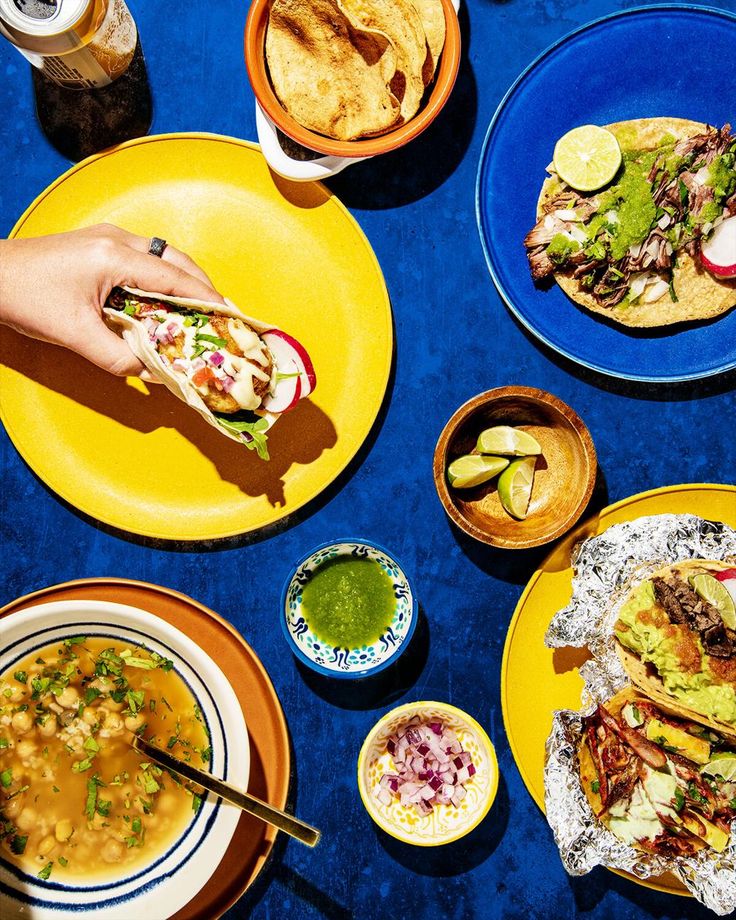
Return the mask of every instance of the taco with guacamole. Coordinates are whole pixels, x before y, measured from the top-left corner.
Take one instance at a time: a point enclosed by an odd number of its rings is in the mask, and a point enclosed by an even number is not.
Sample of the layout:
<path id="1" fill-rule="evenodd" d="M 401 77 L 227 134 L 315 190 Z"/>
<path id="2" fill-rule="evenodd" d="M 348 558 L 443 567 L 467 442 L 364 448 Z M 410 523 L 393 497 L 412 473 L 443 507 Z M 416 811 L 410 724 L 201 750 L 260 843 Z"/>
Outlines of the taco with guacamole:
<path id="1" fill-rule="evenodd" d="M 578 761 L 581 785 L 595 817 L 623 842 L 637 849 L 667 857 L 688 856 L 707 848 L 720 854 L 729 844 L 731 823 L 736 816 L 736 750 L 727 738 L 703 726 L 676 716 L 671 709 L 657 704 L 627 687 L 584 719 L 578 751 Z"/>
<path id="2" fill-rule="evenodd" d="M 685 119 L 662 117 L 619 122 L 605 126 L 617 139 L 622 155 L 621 165 L 609 184 L 593 192 L 578 192 L 565 183 L 550 165 L 538 202 L 536 223 L 524 240 L 532 277 L 536 281 L 552 277 L 573 301 L 593 312 L 628 327 L 655 327 L 716 317 L 736 306 L 736 280 L 715 272 L 707 259 L 702 259 L 702 249 L 723 222 L 736 215 L 736 138 L 728 124 L 719 129 Z"/>
<path id="3" fill-rule="evenodd" d="M 682 715 L 736 739 L 736 569 L 729 563 L 704 560 L 686 560 L 659 570 L 630 589 L 619 609 L 614 631 L 618 655 L 628 676 L 634 684 L 655 702 L 675 708 Z"/>
<path id="4" fill-rule="evenodd" d="M 281 414 L 291 409 L 314 389 L 316 378 L 310 358 L 301 344 L 280 329 L 246 316 L 231 303 L 210 303 L 116 287 L 107 300 L 104 313 L 109 324 L 119 330 L 131 349 L 150 372 L 180 399 L 192 407 L 211 425 L 223 434 L 253 450 L 263 459 L 268 459 L 267 432 Z"/>

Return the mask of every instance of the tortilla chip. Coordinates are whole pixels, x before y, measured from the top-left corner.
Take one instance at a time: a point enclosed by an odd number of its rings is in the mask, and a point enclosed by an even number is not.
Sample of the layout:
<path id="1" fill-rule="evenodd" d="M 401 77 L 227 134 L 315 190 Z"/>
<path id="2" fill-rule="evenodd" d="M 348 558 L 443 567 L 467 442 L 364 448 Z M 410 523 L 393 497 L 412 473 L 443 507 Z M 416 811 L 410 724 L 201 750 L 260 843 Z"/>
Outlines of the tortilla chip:
<path id="1" fill-rule="evenodd" d="M 396 51 L 387 36 L 376 30 L 358 27 L 340 8 L 336 0 L 273 0 L 266 36 L 266 58 L 274 91 L 287 112 L 300 124 L 313 131 L 341 140 L 349 140 L 382 133 L 395 126 L 402 116 L 401 105 L 389 85 L 396 72 Z"/>
<path id="2" fill-rule="evenodd" d="M 652 303 L 619 304 L 613 307 L 604 307 L 571 275 L 555 272 L 555 280 L 570 299 L 589 310 L 628 327 L 648 328 L 707 319 L 721 315 L 736 306 L 736 280 L 718 280 L 683 250 L 679 250 L 677 264 L 673 272 L 673 285 L 678 301 L 672 301 L 669 292 Z M 659 146 L 662 137 L 669 134 L 678 140 L 705 132 L 708 125 L 679 118 L 661 117 L 618 122 L 604 126 L 617 137 L 622 150 L 651 150 Z M 553 176 L 544 182 L 537 206 L 537 216 L 541 216 L 544 202 L 561 191 L 559 179 Z"/>
<path id="3" fill-rule="evenodd" d="M 446 33 L 446 24 L 444 10 L 441 0 L 411 0 L 419 15 L 426 37 L 429 53 L 428 59 L 425 63 L 424 80 L 426 86 L 430 83 L 436 71 L 444 45 Z"/>
<path id="4" fill-rule="evenodd" d="M 354 23 L 369 30 L 382 33 L 389 39 L 396 55 L 396 71 L 390 85 L 396 97 L 400 100 L 402 121 L 407 121 L 415 115 L 421 103 L 425 87 L 423 72 L 428 52 L 427 41 L 421 19 L 411 0 L 338 0 L 339 7 Z"/>

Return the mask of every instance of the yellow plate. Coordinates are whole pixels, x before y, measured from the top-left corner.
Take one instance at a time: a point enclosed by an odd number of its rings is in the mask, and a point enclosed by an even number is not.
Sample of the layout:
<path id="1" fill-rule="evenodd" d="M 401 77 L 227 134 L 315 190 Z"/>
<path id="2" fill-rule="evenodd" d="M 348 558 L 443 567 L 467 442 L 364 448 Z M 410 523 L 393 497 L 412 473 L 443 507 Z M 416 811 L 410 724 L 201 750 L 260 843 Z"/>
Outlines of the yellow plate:
<path id="1" fill-rule="evenodd" d="M 543 774 L 545 745 L 552 723 L 552 712 L 557 709 L 579 707 L 583 685 L 578 668 L 590 656 L 582 649 L 549 649 L 544 644 L 544 636 L 552 615 L 570 601 L 572 573 L 570 559 L 573 546 L 583 539 L 604 532 L 610 525 L 648 515 L 670 513 L 691 513 L 736 527 L 736 486 L 713 484 L 685 484 L 644 492 L 609 506 L 577 528 L 561 541 L 530 580 L 519 601 L 510 624 L 505 644 L 501 674 L 501 698 L 505 728 L 513 755 L 526 787 L 540 808 L 544 808 Z M 669 874 L 652 880 L 640 880 L 627 875 L 633 881 L 650 888 L 675 894 L 689 894 L 679 881 Z"/>
<path id="2" fill-rule="evenodd" d="M 271 175 L 257 146 L 230 138 L 197 134 L 176 134 L 140 139 L 91 158 L 68 171 L 39 196 L 20 219 L 10 236 L 31 237 L 108 221 L 145 236 L 159 235 L 196 258 L 219 289 L 250 314 L 278 325 L 302 341 L 312 357 L 318 381 L 314 395 L 282 418 L 269 435 L 270 463 L 261 462 L 254 453 L 221 436 L 162 387 L 112 377 L 64 350 L 32 341 L 3 328 L 0 337 L 0 416 L 21 456 L 50 488 L 83 512 L 114 527 L 156 538 L 183 540 L 209 539 L 249 532 L 280 520 L 318 495 L 349 463 L 367 436 L 381 405 L 390 372 L 393 343 L 390 303 L 380 267 L 364 234 L 344 206 L 321 185 L 288 183 Z"/>

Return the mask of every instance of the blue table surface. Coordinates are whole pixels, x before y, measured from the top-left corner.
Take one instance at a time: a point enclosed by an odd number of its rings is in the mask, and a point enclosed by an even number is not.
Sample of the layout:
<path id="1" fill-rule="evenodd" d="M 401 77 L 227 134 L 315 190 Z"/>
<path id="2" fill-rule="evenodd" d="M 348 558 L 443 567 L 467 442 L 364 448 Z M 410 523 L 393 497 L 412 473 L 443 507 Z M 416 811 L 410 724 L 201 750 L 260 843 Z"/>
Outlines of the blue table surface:
<path id="1" fill-rule="evenodd" d="M 602 378 L 580 370 L 539 347 L 511 318 L 490 281 L 477 232 L 473 205 L 476 168 L 485 130 L 501 97 L 518 73 L 551 42 L 594 17 L 636 4 L 603 0 L 469 0 L 461 14 L 465 52 L 453 98 L 433 127 L 405 150 L 351 168 L 328 183 L 361 223 L 382 265 L 394 308 L 397 344 L 394 388 L 373 439 L 361 462 L 330 491 L 328 499 L 281 533 L 255 541 L 235 541 L 206 558 L 189 549 L 156 548 L 96 528 L 59 502 L 23 464 L 4 432 L 0 435 L 4 601 L 64 579 L 108 575 L 147 580 L 186 592 L 227 617 L 251 643 L 271 675 L 289 723 L 296 760 L 291 800 L 298 814 L 324 829 L 323 841 L 315 851 L 282 840 L 260 881 L 227 913 L 227 918 L 416 918 L 657 917 L 712 917 L 692 901 L 650 891 L 602 870 L 571 880 L 562 868 L 549 828 L 520 779 L 504 734 L 499 695 L 501 652 L 511 613 L 543 550 L 507 555 L 468 544 L 450 527 L 433 489 L 431 451 L 446 419 L 464 400 L 492 386 L 515 383 L 546 388 L 573 406 L 589 425 L 604 478 L 595 500 L 599 506 L 643 490 L 675 483 L 731 481 L 734 467 L 734 377 L 656 389 Z M 317 543 L 345 535 L 363 535 L 395 550 L 416 584 L 427 623 L 425 655 L 384 683 L 381 695 L 334 692 L 296 667 L 277 624 L 279 592 L 292 562 Z M 389 707 L 416 699 L 444 699 L 468 711 L 486 727 L 496 746 L 502 776 L 497 801 L 482 827 L 452 846 L 429 851 L 401 845 L 375 828 L 359 800 L 354 777 L 356 756 L 366 732 Z M 244 70 L 241 39 L 248 3 L 222 0 L 216 3 L 174 4 L 128 0 L 140 31 L 156 108 L 151 132 L 206 131 L 256 139 L 253 98 Z M 45 140 L 35 119 L 29 67 L 7 43 L 0 41 L 1 234 L 6 235 L 29 202 L 70 165 Z"/>

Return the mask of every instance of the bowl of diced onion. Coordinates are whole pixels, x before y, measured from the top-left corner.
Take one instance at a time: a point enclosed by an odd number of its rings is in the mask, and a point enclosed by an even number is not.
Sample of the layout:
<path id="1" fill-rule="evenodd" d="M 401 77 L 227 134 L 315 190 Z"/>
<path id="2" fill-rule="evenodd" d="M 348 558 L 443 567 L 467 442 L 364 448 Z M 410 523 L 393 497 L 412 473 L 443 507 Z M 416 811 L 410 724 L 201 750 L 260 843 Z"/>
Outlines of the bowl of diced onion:
<path id="1" fill-rule="evenodd" d="M 494 748 L 486 732 L 476 720 L 458 708 L 442 702 L 423 701 L 400 706 L 384 715 L 366 737 L 358 759 L 358 786 L 362 801 L 370 816 L 382 830 L 400 841 L 419 846 L 433 846 L 451 843 L 472 831 L 486 816 L 494 801 L 498 784 L 498 767 Z"/>

